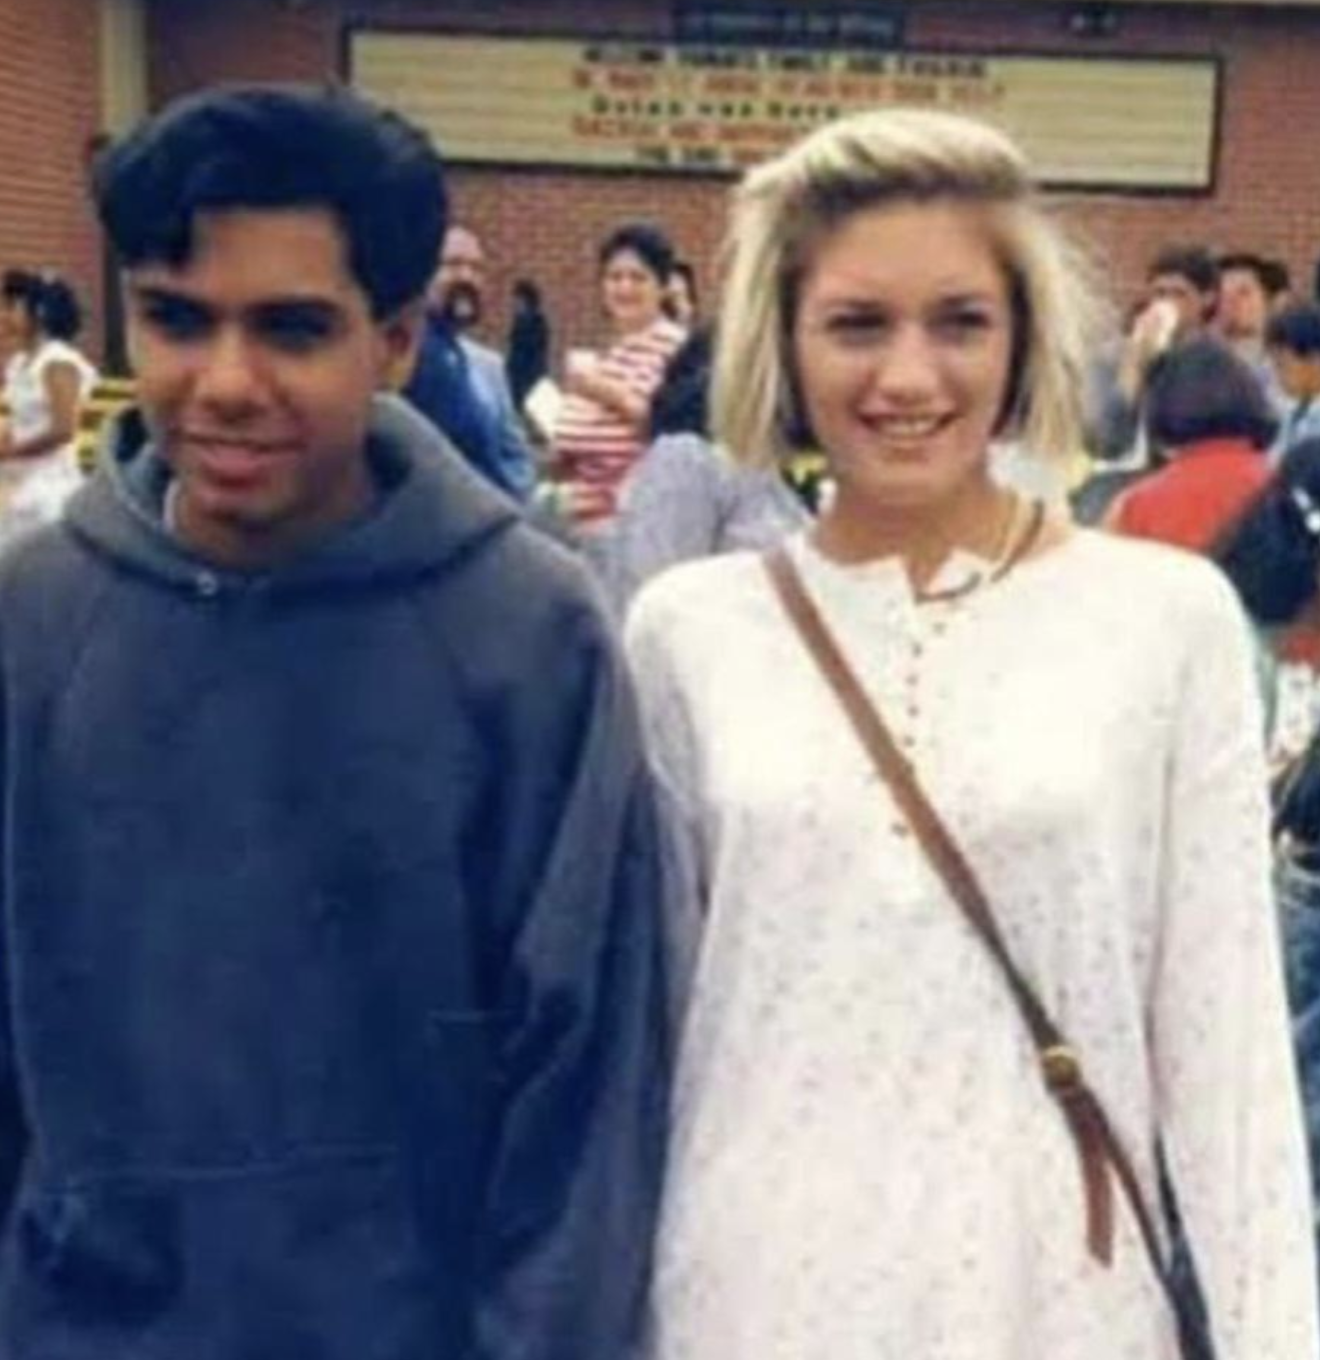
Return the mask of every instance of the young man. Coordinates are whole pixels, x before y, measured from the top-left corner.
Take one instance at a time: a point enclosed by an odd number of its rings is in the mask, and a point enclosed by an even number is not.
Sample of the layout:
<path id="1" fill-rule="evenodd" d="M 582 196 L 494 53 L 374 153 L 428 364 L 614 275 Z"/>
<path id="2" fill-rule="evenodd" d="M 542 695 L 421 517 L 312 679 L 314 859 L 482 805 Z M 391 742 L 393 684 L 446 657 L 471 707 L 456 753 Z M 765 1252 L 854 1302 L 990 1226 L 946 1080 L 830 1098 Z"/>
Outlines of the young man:
<path id="1" fill-rule="evenodd" d="M 1290 447 L 1304 439 L 1320 437 L 1320 361 L 1320 305 L 1304 302 L 1290 304 L 1267 321 L 1265 333 L 1266 348 L 1279 387 L 1289 401 L 1275 450 L 1280 456 Z"/>
<path id="2" fill-rule="evenodd" d="M 1221 256 L 1218 262 L 1220 277 L 1219 297 L 1214 319 L 1215 328 L 1222 337 L 1249 366 L 1263 386 L 1274 410 L 1281 418 L 1287 410 L 1287 398 L 1278 384 L 1266 351 L 1266 328 L 1273 308 L 1274 288 L 1277 283 L 1277 264 L 1251 252 L 1239 252 Z"/>
<path id="3" fill-rule="evenodd" d="M 1192 337 L 1207 325 L 1215 307 L 1219 272 L 1209 251 L 1198 245 L 1164 247 L 1150 262 L 1143 301 L 1116 350 L 1102 357 L 1092 376 L 1092 413 L 1089 436 L 1093 453 L 1106 460 L 1131 459 L 1139 468 L 1145 468 L 1145 451 L 1141 441 L 1141 417 L 1147 379 L 1153 362 L 1172 343 Z"/>
<path id="4" fill-rule="evenodd" d="M 26 542 L 0 565 L 0 681 L 4 771 L 0 1045 L 0 1353 L 14 1357 L 122 1360 L 616 1360 L 629 1345 L 644 1285 L 661 1148 L 664 1076 L 653 821 L 629 693 L 580 568 L 532 531 L 404 404 L 375 396 L 410 360 L 445 218 L 440 164 L 421 133 L 347 94 L 244 87 L 185 99 L 137 131 L 97 168 L 99 214 L 124 264 L 143 417 L 115 428 L 98 474 L 57 525 Z"/>

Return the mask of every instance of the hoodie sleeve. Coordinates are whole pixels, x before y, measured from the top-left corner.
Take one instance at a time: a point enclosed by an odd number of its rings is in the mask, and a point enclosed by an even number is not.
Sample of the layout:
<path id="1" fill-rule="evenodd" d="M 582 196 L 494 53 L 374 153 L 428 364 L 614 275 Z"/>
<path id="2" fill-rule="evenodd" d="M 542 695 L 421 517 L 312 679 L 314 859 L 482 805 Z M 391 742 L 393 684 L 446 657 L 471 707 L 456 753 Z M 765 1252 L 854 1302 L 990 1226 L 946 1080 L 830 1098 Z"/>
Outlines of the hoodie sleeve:
<path id="1" fill-rule="evenodd" d="M 642 760 L 636 716 L 618 656 L 596 611 L 558 620 L 545 660 L 555 660 L 524 679 L 518 715 L 504 742 L 507 843 L 496 870 L 500 910 L 513 912 L 497 985 L 507 1022 L 502 1049 L 503 1109 L 491 1165 L 479 1261 L 475 1351 L 476 1360 L 621 1360 L 635 1339 L 645 1301 L 664 1144 L 668 1064 L 659 922 L 663 878 L 653 789 Z M 558 685 L 559 662 L 570 674 Z"/>

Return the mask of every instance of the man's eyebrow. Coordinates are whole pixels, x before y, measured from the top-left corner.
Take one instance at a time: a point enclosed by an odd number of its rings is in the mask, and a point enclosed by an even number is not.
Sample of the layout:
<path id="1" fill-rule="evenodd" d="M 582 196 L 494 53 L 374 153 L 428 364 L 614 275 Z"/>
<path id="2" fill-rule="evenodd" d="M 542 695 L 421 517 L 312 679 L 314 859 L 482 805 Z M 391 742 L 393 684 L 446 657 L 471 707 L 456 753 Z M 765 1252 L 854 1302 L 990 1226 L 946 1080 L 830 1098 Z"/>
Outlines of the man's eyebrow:
<path id="1" fill-rule="evenodd" d="M 146 304 L 165 304 L 189 307 L 204 311 L 210 310 L 208 304 L 185 291 L 177 290 L 162 285 L 129 283 L 128 292 L 139 301 Z"/>
<path id="2" fill-rule="evenodd" d="M 337 302 L 321 297 L 291 295 L 265 298 L 253 304 L 247 310 L 256 315 L 282 314 L 293 313 L 333 317 L 339 315 L 342 309 Z"/>

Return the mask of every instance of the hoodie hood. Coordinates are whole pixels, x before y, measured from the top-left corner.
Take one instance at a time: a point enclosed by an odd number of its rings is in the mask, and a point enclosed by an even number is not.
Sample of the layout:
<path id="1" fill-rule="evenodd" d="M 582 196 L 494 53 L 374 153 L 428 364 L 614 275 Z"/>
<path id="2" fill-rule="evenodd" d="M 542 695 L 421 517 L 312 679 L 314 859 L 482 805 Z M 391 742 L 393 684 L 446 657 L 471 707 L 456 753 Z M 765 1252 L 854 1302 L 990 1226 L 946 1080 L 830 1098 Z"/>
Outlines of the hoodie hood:
<path id="1" fill-rule="evenodd" d="M 212 589 L 261 581 L 272 588 L 291 589 L 362 584 L 414 577 L 438 569 L 492 535 L 506 531 L 521 521 L 517 508 L 470 468 L 428 422 L 397 397 L 381 396 L 374 401 L 366 451 L 382 495 L 370 513 L 329 533 L 327 537 L 272 567 L 243 572 L 221 567 L 197 555 L 166 530 L 163 518 L 164 495 L 172 473 L 152 443 L 138 414 L 131 412 L 112 423 L 103 442 L 98 473 L 68 502 L 64 515 L 70 531 L 89 546 L 131 570 L 193 591 L 204 582 Z"/>

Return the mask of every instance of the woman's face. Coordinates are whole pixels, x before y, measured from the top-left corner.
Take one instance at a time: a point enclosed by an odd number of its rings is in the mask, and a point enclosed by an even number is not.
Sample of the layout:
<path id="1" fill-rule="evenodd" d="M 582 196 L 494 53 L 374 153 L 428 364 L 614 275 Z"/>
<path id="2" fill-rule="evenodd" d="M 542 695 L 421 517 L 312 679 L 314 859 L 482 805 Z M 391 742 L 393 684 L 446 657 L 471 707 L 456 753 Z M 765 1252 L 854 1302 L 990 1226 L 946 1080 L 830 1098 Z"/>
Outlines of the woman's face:
<path id="1" fill-rule="evenodd" d="M 660 318 L 665 285 L 637 253 L 630 249 L 620 249 L 607 259 L 601 273 L 602 306 L 615 332 L 625 335 L 642 329 Z"/>
<path id="2" fill-rule="evenodd" d="M 7 347 L 23 347 L 29 345 L 35 337 L 36 327 L 27 305 L 21 298 L 0 298 L 0 342 Z"/>
<path id="3" fill-rule="evenodd" d="M 983 212 L 966 204 L 908 202 L 859 210 L 819 243 L 801 279 L 792 337 L 792 357 L 802 405 L 817 442 L 829 460 L 840 498 L 889 507 L 929 508 L 952 499 L 987 472 L 989 443 L 1004 406 L 1013 348 L 1013 321 L 1007 277 L 995 254 Z"/>

